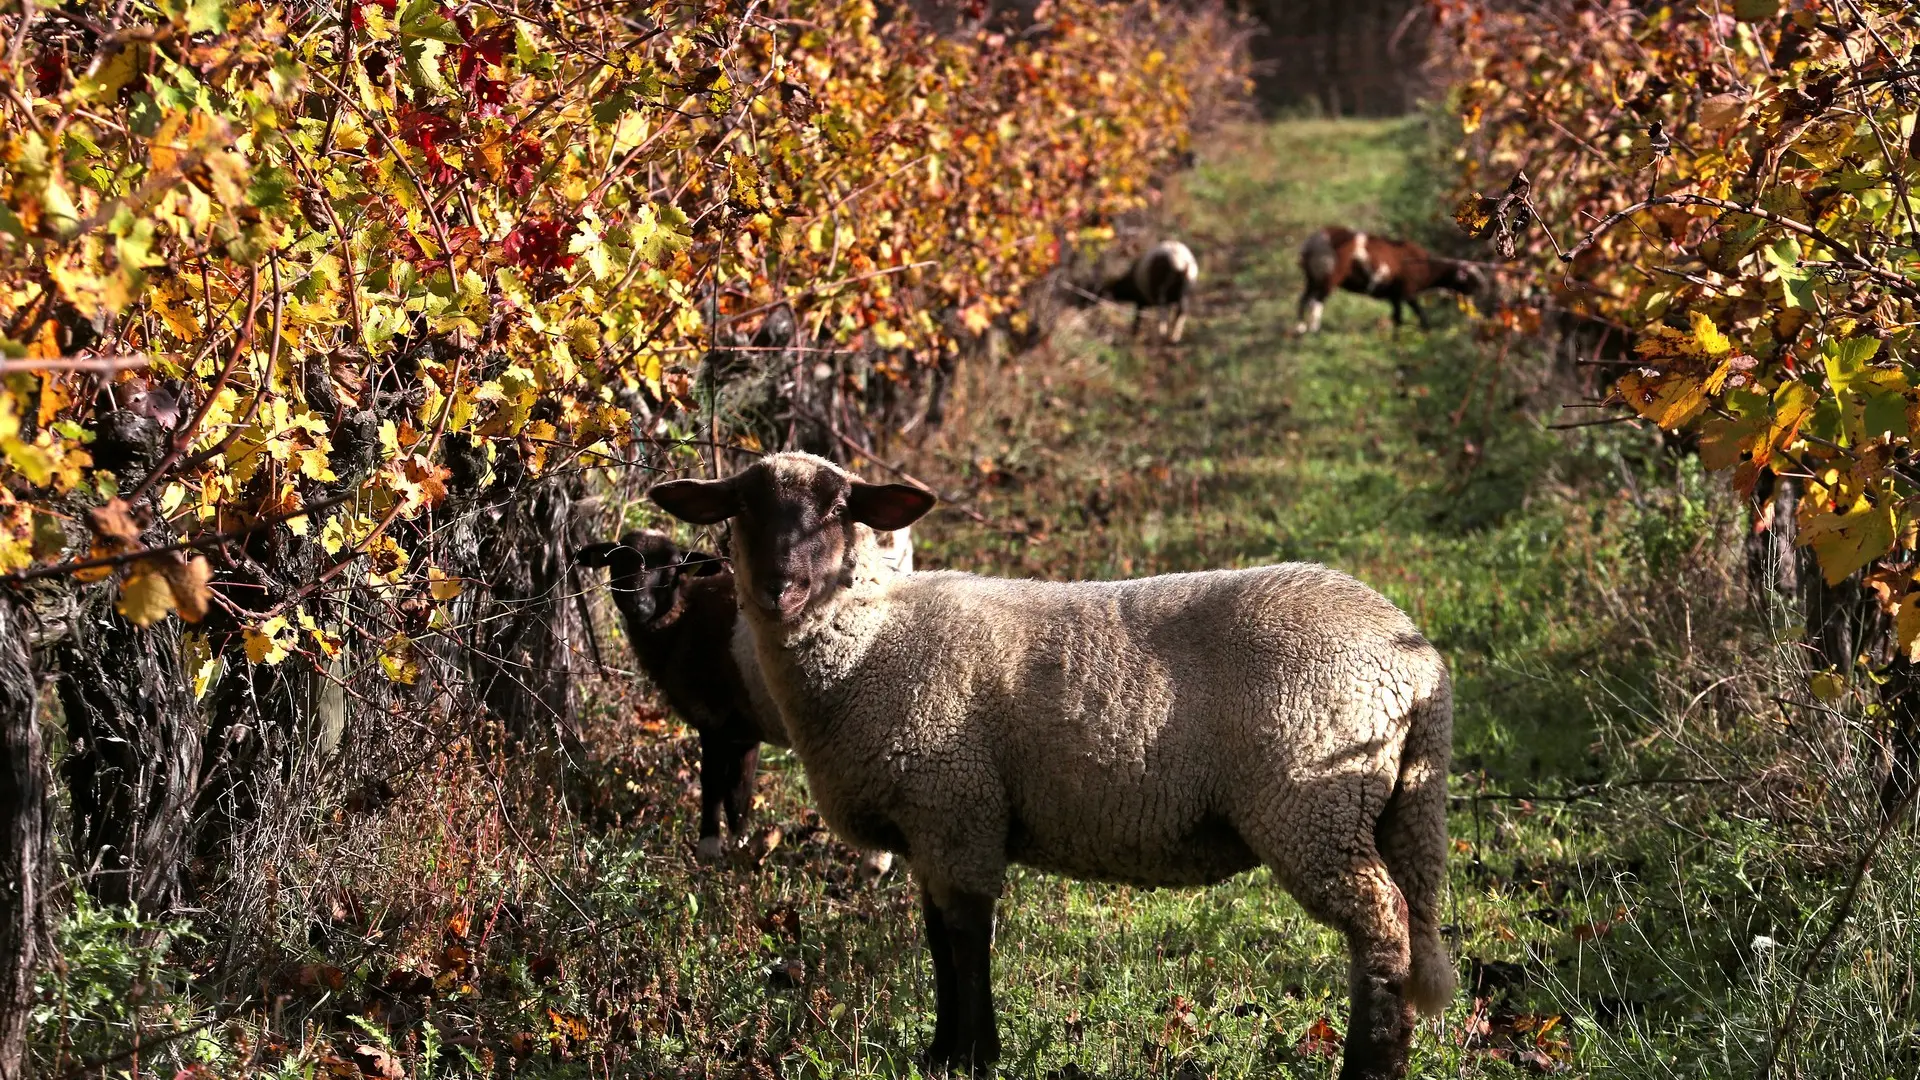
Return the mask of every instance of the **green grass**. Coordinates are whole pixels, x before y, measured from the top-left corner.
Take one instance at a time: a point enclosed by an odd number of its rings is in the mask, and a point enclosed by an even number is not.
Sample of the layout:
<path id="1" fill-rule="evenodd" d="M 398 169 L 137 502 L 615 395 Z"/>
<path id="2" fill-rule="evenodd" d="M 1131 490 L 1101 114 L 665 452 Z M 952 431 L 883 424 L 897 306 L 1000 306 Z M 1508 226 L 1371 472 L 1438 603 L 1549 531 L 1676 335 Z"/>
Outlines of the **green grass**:
<path id="1" fill-rule="evenodd" d="M 1187 343 L 1174 348 L 1127 345 L 1120 313 L 1072 315 L 1045 348 L 1012 364 L 964 369 L 950 425 L 904 463 L 961 501 L 915 529 L 918 564 L 1062 579 L 1112 577 L 1305 559 L 1346 569 L 1403 605 L 1448 657 L 1456 680 L 1455 843 L 1446 921 L 1465 984 L 1451 1011 L 1417 1035 L 1413 1076 L 1750 1077 L 1870 827 L 1870 762 L 1815 770 L 1822 735 L 1777 701 L 1806 699 L 1798 663 L 1743 606 L 1730 570 L 1741 518 L 1722 486 L 1623 427 L 1548 430 L 1577 391 L 1539 358 L 1501 353 L 1443 300 L 1431 302 L 1437 330 L 1389 334 L 1385 304 L 1336 295 L 1319 336 L 1294 339 L 1295 249 L 1308 229 L 1327 222 L 1404 232 L 1421 205 L 1428 148 L 1419 122 L 1296 122 L 1242 127 L 1215 135 L 1166 201 L 1163 221 L 1199 253 L 1204 276 Z M 931 1035 L 932 991 L 914 888 L 901 871 L 871 887 L 810 811 L 798 762 L 776 751 L 765 762 L 762 815 L 784 838 L 765 858 L 716 869 L 694 863 L 694 780 L 686 734 L 648 722 L 633 686 L 609 684 L 589 719 L 598 796 L 574 818 L 538 798 L 453 779 L 408 794 L 345 888 L 407 901 L 376 928 L 290 927 L 272 1015 L 245 1028 L 268 1055 L 228 1042 L 194 1052 L 229 1073 L 251 1053 L 258 1073 L 301 1077 L 377 1034 L 420 1076 L 429 1025 L 445 1034 L 438 1070 L 535 1076 L 896 1077 Z M 1345 1019 L 1345 949 L 1258 871 L 1209 890 L 1140 890 L 1015 871 L 1003 908 L 995 974 L 1009 1077 L 1328 1077 Z M 1920 1072 L 1913 973 L 1920 958 L 1920 850 L 1898 836 L 1862 894 L 1860 913 L 1818 972 L 1794 1047 L 1795 1076 L 1887 1080 Z M 396 971 L 445 968 L 440 929 L 453 910 L 471 913 L 476 964 L 428 1000 L 360 992 Z M 172 1016 L 212 1016 L 208 1000 L 189 988 Z M 47 1000 L 92 1000 L 61 977 L 48 983 Z M 1641 783 L 1722 776 L 1773 776 L 1767 783 Z"/>

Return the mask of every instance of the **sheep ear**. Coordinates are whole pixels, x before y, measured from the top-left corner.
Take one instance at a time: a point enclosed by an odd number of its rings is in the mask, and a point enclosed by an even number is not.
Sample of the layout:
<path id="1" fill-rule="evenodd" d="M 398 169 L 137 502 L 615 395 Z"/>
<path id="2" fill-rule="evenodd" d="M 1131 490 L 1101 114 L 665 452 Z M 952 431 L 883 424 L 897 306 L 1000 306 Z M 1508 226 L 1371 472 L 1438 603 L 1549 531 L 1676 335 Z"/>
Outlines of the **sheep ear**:
<path id="1" fill-rule="evenodd" d="M 730 479 L 717 481 L 681 480 L 654 485 L 647 494 L 655 503 L 679 519 L 696 524 L 714 524 L 733 516 L 741 510 L 739 492 Z"/>
<path id="2" fill-rule="evenodd" d="M 909 526 L 933 508 L 937 500 L 934 494 L 923 489 L 903 484 L 874 485 L 855 481 L 848 498 L 848 515 L 853 520 L 877 530 L 890 532 Z"/>
<path id="3" fill-rule="evenodd" d="M 612 554 L 621 548 L 622 544 L 615 542 L 604 542 L 588 545 L 579 549 L 575 554 L 575 559 L 580 565 L 593 568 L 609 567 Z"/>

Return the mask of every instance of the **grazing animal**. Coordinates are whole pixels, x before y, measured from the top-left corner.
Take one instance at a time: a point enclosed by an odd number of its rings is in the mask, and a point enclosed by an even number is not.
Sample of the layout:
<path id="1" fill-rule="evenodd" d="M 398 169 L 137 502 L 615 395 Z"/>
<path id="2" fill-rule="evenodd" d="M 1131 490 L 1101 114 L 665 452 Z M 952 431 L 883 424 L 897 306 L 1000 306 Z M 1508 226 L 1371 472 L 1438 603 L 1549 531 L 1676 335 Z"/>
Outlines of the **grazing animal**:
<path id="1" fill-rule="evenodd" d="M 860 527 L 903 528 L 931 508 L 933 495 L 908 485 L 869 485 L 811 454 L 777 453 L 724 480 L 666 482 L 649 491 L 656 504 L 690 523 L 732 522 L 733 579 L 762 670 L 826 822 L 851 843 L 901 853 L 920 883 L 937 1000 L 930 1066 L 985 1067 L 1000 1055 L 989 972 L 995 908 L 1010 862 L 1091 879 L 1155 886 L 1207 885 L 1263 863 L 1308 912 L 1346 935 L 1353 969 L 1343 1080 L 1392 1080 L 1405 1074 L 1415 1008 L 1437 1013 L 1451 997 L 1455 977 L 1438 927 L 1446 857 L 1446 783 L 1451 741 L 1451 684 L 1442 658 L 1395 605 L 1350 577 L 1319 565 L 1291 564 L 1110 582 L 1024 582 L 945 571 L 898 575 L 886 569 Z"/>
<path id="2" fill-rule="evenodd" d="M 1198 279 L 1198 264 L 1190 249 L 1184 243 L 1169 240 L 1156 244 L 1132 263 L 1125 273 L 1106 282 L 1098 292 L 1100 297 L 1135 306 L 1136 310 L 1130 333 L 1137 338 L 1146 309 L 1173 309 L 1170 331 L 1163 311 L 1157 319 L 1157 331 L 1171 343 L 1178 343 L 1183 333 L 1187 312 L 1187 295 Z"/>
<path id="3" fill-rule="evenodd" d="M 719 823 L 723 810 L 736 844 L 744 839 L 752 808 L 760 742 L 788 746 L 783 725 L 762 678 L 739 618 L 732 576 L 715 557 L 701 552 L 684 552 L 663 533 L 647 530 L 626 533 L 618 543 L 597 543 L 581 549 L 575 556 L 582 566 L 610 568 L 610 586 L 638 661 L 678 714 L 696 729 L 700 739 L 701 807 L 699 857 L 710 862 L 723 854 Z M 911 566 L 911 539 L 907 529 L 883 536 L 895 561 Z M 863 857 L 862 872 L 871 876 L 883 875 L 892 863 L 889 852 L 873 852 Z"/>
<path id="4" fill-rule="evenodd" d="M 1305 281 L 1296 333 L 1318 332 L 1325 303 L 1335 288 L 1390 300 L 1396 331 L 1402 323 L 1402 305 L 1412 309 L 1423 330 L 1430 326 L 1416 299 L 1417 294 L 1437 287 L 1468 295 L 1482 291 L 1486 282 L 1479 268 L 1469 263 L 1435 256 L 1412 242 L 1390 240 L 1332 225 L 1310 235 L 1300 248 L 1300 263 Z"/>

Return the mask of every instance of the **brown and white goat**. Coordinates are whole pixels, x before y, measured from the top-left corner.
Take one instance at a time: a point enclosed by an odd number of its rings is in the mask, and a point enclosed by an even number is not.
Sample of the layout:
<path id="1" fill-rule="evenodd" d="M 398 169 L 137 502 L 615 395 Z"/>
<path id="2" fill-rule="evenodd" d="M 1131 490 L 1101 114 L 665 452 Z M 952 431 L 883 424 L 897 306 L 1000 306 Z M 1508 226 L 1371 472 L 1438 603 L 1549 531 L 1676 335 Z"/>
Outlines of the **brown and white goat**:
<path id="1" fill-rule="evenodd" d="M 639 663 L 681 718 L 696 730 L 700 743 L 701 815 L 697 853 L 703 861 L 717 860 L 724 852 L 719 825 L 723 810 L 735 843 L 743 842 L 752 809 L 760 743 L 788 746 L 785 730 L 757 667 L 740 621 L 734 583 L 722 561 L 707 553 L 684 551 L 664 534 L 649 529 L 627 532 L 618 542 L 589 544 L 575 554 L 581 566 L 609 569 L 609 585 Z M 890 565 L 906 573 L 912 561 L 910 532 L 905 529 L 876 536 Z M 884 874 L 892 863 L 890 853 L 875 852 L 864 855 L 860 870 L 869 877 Z"/>
<path id="2" fill-rule="evenodd" d="M 1187 295 L 1198 280 L 1198 264 L 1191 250 L 1179 241 L 1167 240 L 1155 245 L 1135 260 L 1123 274 L 1106 282 L 1098 292 L 1102 298 L 1133 305 L 1136 310 L 1131 332 L 1134 337 L 1138 336 L 1142 319 L 1148 308 L 1172 308 L 1170 332 L 1165 312 L 1158 317 L 1157 331 L 1170 342 L 1178 343 L 1182 335 L 1187 314 Z"/>
<path id="3" fill-rule="evenodd" d="M 1329 226 L 1310 234 L 1299 251 L 1305 286 L 1299 305 L 1297 333 L 1318 332 L 1325 303 L 1335 288 L 1380 298 L 1392 303 L 1395 330 L 1402 324 L 1402 305 L 1412 309 L 1423 330 L 1430 326 L 1416 299 L 1418 293 L 1437 288 L 1464 294 L 1479 293 L 1485 286 L 1485 276 L 1474 264 L 1432 255 L 1417 244 L 1381 238 L 1339 226 Z"/>

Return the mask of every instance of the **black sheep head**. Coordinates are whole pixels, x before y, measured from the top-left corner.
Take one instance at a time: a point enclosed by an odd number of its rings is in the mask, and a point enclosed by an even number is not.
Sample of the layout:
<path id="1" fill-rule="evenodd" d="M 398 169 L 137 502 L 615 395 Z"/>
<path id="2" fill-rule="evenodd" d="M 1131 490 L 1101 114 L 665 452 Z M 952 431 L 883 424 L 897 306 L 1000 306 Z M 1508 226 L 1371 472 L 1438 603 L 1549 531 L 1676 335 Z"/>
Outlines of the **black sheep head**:
<path id="1" fill-rule="evenodd" d="M 684 578 L 718 573 L 722 568 L 720 560 L 705 552 L 686 552 L 664 534 L 650 529 L 625 533 L 618 542 L 597 543 L 581 548 L 575 556 L 581 566 L 608 569 L 615 605 L 632 626 L 642 627 L 673 608 L 675 594 Z"/>

